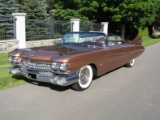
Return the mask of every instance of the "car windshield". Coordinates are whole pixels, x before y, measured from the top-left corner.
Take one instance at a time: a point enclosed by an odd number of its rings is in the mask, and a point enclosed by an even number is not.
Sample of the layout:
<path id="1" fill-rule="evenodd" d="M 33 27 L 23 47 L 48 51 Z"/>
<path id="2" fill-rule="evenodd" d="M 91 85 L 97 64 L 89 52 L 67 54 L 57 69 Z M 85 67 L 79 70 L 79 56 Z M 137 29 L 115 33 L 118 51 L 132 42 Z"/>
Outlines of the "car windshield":
<path id="1" fill-rule="evenodd" d="M 100 43 L 100 41 L 104 41 L 106 36 L 104 33 L 92 32 L 70 32 L 66 34 L 65 34 L 63 38 L 59 41 L 59 44 L 75 43 L 82 43 L 89 42 L 96 43 Z"/>

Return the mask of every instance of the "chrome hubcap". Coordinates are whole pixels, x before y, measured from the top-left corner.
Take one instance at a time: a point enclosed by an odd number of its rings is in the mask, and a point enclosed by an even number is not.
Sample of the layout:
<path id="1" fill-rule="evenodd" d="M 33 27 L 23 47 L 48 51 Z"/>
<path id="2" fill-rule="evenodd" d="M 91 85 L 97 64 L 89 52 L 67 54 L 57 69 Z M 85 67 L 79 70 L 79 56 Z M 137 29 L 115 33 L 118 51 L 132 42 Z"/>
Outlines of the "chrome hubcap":
<path id="1" fill-rule="evenodd" d="M 86 68 L 82 69 L 82 70 L 80 74 L 80 81 L 82 85 L 83 85 L 87 84 L 89 80 L 90 74 L 89 70 Z"/>

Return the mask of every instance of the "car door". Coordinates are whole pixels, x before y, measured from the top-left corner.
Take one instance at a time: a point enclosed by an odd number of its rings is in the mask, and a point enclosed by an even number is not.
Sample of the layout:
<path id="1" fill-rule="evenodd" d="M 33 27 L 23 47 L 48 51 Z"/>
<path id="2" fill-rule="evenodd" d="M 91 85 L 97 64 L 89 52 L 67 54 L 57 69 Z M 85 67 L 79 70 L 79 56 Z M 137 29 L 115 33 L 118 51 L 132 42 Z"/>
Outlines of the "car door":
<path id="1" fill-rule="evenodd" d="M 125 53 L 125 49 L 122 43 L 123 42 L 112 42 L 114 41 L 110 42 L 107 38 L 105 41 L 105 45 L 106 45 L 102 52 L 103 52 L 103 55 L 100 60 L 98 65 L 99 71 L 98 75 L 99 74 L 103 74 L 109 71 L 121 66 L 125 64 L 124 57 Z"/>
<path id="2" fill-rule="evenodd" d="M 116 44 L 108 46 L 108 50 L 107 61 L 107 66 L 106 64 L 107 71 L 109 71 L 121 66 L 125 63 L 124 61 L 125 49 L 122 44 Z"/>

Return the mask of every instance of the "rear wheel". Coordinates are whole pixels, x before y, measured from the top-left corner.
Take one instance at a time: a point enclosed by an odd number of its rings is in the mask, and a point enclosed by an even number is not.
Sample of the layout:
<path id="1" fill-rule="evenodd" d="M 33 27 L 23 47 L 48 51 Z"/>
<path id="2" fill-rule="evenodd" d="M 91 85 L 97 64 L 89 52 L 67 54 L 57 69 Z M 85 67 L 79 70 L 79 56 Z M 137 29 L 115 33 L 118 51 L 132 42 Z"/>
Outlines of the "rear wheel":
<path id="1" fill-rule="evenodd" d="M 86 89 L 91 85 L 93 77 L 93 70 L 91 66 L 89 65 L 87 65 L 85 66 L 80 69 L 78 82 L 73 85 L 72 88 L 78 91 L 82 91 Z"/>
<path id="2" fill-rule="evenodd" d="M 132 67 L 134 65 L 135 61 L 135 59 L 130 60 L 125 66 L 128 67 Z"/>

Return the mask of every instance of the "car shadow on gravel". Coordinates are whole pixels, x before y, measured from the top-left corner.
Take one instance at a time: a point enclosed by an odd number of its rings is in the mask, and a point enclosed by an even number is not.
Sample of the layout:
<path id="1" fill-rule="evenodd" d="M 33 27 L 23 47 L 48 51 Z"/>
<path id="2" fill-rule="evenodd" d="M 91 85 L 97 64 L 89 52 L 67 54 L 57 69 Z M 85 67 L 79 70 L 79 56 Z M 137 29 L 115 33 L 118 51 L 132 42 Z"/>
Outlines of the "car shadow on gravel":
<path id="1" fill-rule="evenodd" d="M 28 83 L 31 84 L 43 87 L 47 87 L 51 89 L 56 91 L 61 92 L 69 90 L 69 89 L 74 90 L 71 86 L 64 86 L 66 87 L 62 86 L 55 85 L 51 83 L 40 82 L 28 79 L 25 77 L 21 75 L 12 75 L 14 76 L 11 76 L 17 80 L 23 80 Z M 102 77 L 111 73 L 122 68 L 123 67 L 125 66 L 121 66 L 121 67 L 115 69 L 111 71 L 107 72 L 102 75 L 96 77 L 96 75 L 93 79 L 93 81 L 95 81 Z"/>
<path id="2" fill-rule="evenodd" d="M 51 88 L 49 89 L 55 90 L 59 92 L 64 91 L 71 89 L 71 87 L 69 86 L 64 87 L 62 86 L 54 85 L 50 83 L 40 82 L 28 79 L 25 77 L 21 75 L 14 75 L 11 77 L 17 80 L 23 80 L 27 83 L 39 86 L 46 87 Z"/>
<path id="3" fill-rule="evenodd" d="M 47 87 L 48 87 L 53 90 L 55 90 L 59 92 L 66 91 L 70 89 L 70 87 L 68 86 L 62 86 L 54 85 L 50 83 L 38 82 L 37 81 L 38 85 L 38 86 Z"/>
<path id="4" fill-rule="evenodd" d="M 103 74 L 99 76 L 95 76 L 93 80 L 95 80 L 93 81 L 97 80 L 102 77 L 111 73 L 120 69 L 124 67 L 126 68 L 128 67 L 122 66 L 120 67 L 119 67 L 110 71 Z"/>

